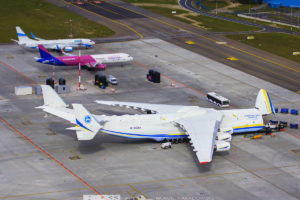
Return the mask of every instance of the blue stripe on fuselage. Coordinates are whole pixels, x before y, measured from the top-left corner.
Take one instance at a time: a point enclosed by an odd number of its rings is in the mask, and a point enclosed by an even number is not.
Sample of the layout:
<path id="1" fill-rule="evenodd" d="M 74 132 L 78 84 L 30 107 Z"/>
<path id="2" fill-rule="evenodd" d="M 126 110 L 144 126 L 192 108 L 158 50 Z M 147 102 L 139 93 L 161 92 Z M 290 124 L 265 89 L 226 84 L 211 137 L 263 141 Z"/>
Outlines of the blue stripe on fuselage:
<path id="1" fill-rule="evenodd" d="M 176 135 L 160 134 L 153 135 L 141 134 L 126 133 L 122 132 L 112 131 L 105 129 L 101 129 L 102 131 L 106 131 L 112 133 L 112 134 L 114 133 L 123 135 L 123 137 L 137 138 L 138 136 L 138 138 L 142 137 L 147 138 L 184 138 L 188 136 L 186 135 Z M 128 135 L 130 136 L 125 136 Z"/>
<path id="2" fill-rule="evenodd" d="M 82 46 L 90 48 L 94 46 L 93 45 L 87 44 L 81 44 Z"/>
<path id="3" fill-rule="evenodd" d="M 234 134 L 235 133 L 248 132 L 254 132 L 262 129 L 263 128 L 265 127 L 263 126 L 255 126 L 257 127 L 252 127 L 238 128 L 233 129 Z"/>

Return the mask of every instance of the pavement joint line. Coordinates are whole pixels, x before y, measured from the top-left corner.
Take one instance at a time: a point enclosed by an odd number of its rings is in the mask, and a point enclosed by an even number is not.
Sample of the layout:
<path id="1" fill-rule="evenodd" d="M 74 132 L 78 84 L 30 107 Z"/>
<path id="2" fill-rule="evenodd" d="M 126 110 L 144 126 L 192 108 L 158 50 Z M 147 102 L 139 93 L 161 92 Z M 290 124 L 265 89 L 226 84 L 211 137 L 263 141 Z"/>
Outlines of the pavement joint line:
<path id="1" fill-rule="evenodd" d="M 259 68 L 265 71 L 275 74 L 279 76 L 284 77 L 294 82 L 299 83 L 300 83 L 300 81 L 295 80 L 288 77 L 284 75 L 282 75 L 278 73 L 271 70 L 266 69 L 262 67 L 259 65 L 248 62 L 242 59 L 242 61 L 240 58 L 239 62 L 243 62 L 247 64 L 252 65 L 255 67 Z M 224 57 L 228 57 L 229 56 L 228 54 L 223 52 L 224 51 L 215 50 L 207 46 L 203 46 L 197 43 L 195 43 L 196 46 L 200 46 L 200 47 L 216 51 L 217 52 L 221 55 L 224 55 Z M 187 85 L 183 87 L 187 87 L 201 94 L 206 95 L 205 93 L 190 86 Z M 178 83 L 182 85 L 180 82 L 175 80 L 170 77 L 168 78 L 171 80 L 173 80 Z M 235 79 L 238 81 L 242 82 L 243 81 L 239 80 Z M 150 44 L 151 45 L 155 47 L 157 46 Z M 170 52 L 168 53 L 172 54 L 174 53 Z M 144 68 L 147 68 L 145 65 Z M 195 61 L 190 61 L 193 62 Z M 227 76 L 226 73 L 225 75 Z M 216 62 L 218 62 L 217 60 Z M 141 63 L 140 65 L 142 65 Z M 162 74 L 161 76 L 163 76 Z M 259 87 L 258 89 L 260 89 Z M 203 93 L 200 93 L 201 92 Z"/>
<path id="2" fill-rule="evenodd" d="M 298 92 L 300 92 L 299 90 Z M 0 198 L 1 200 L 1 196 Z M 0 60 L 0 62 L 1 62 L 1 61 Z M 0 118 L 0 120 L 1 120 L 1 119 Z"/>
<path id="3" fill-rule="evenodd" d="M 230 175 L 235 174 L 249 173 L 253 172 L 252 173 L 260 171 L 275 170 L 285 168 L 295 167 L 299 167 L 300 165 L 300 164 L 293 164 L 295 165 L 290 165 L 278 167 L 260 168 L 255 169 L 251 170 L 246 170 L 242 168 L 244 170 L 237 171 L 220 173 L 208 174 L 193 176 L 188 176 L 172 178 L 167 179 L 151 180 L 145 181 L 120 184 L 116 184 L 97 186 L 95 187 L 99 187 L 108 188 L 118 186 L 125 186 L 130 184 L 131 185 L 138 185 L 150 183 L 157 183 L 173 181 L 182 180 L 197 179 L 201 178 L 214 177 Z"/>
<path id="4" fill-rule="evenodd" d="M 181 87 L 190 89 L 202 95 L 206 95 L 205 93 L 184 83 L 180 82 L 175 79 L 174 79 L 169 76 L 162 74 L 161 75 L 161 76 L 167 79 L 168 79 L 173 82 L 179 85 L 181 85 Z M 151 69 L 150 68 L 143 64 L 135 61 L 135 63 L 134 61 L 135 65 L 142 67 L 147 70 Z M 176 89 L 179 87 L 175 87 Z"/>
<path id="5" fill-rule="evenodd" d="M 128 17 L 116 12 L 103 7 L 97 5 L 89 2 L 86 2 L 89 4 L 96 7 L 101 9 L 104 10 L 105 10 L 111 13 L 121 16 L 125 18 L 126 18 Z"/>
<path id="6" fill-rule="evenodd" d="M 120 22 L 116 20 L 114 20 L 99 14 L 95 12 L 90 11 L 77 5 L 71 3 L 64 0 L 59 0 L 65 3 L 76 7 L 85 11 L 89 12 L 89 13 L 97 15 L 101 17 L 105 18 L 110 21 L 123 26 L 135 33 L 135 34 L 139 36 L 139 38 L 137 39 L 130 40 L 132 41 L 139 40 L 144 38 L 144 36 L 136 30 L 130 26 L 124 23 Z"/>
<path id="7" fill-rule="evenodd" d="M 280 187 L 268 180 L 268 179 L 261 176 L 257 174 L 258 170 L 249 170 L 245 168 L 236 162 L 235 162 L 231 159 L 227 159 L 225 156 L 225 159 L 230 161 L 242 169 L 256 177 L 268 183 L 281 191 L 286 193 L 293 197 L 295 197 L 295 196 L 281 187 Z M 273 169 L 279 169 L 282 167 L 276 167 Z"/>
<path id="8" fill-rule="evenodd" d="M 178 81 L 177 80 L 172 78 L 169 76 L 162 74 L 161 75 L 161 76 L 166 78 L 167 79 L 168 79 L 173 82 L 179 85 L 181 85 L 181 87 L 186 88 L 188 88 L 202 95 L 206 95 L 205 92 L 201 91 L 186 84 Z M 134 60 L 133 65 L 135 62 L 135 65 L 142 67 L 147 70 L 150 69 L 150 68 L 143 64 L 135 61 Z M 106 48 L 102 48 L 105 49 L 110 50 L 111 52 L 115 52 L 111 50 Z M 175 87 L 176 89 L 179 87 Z M 172 87 L 171 89 L 173 89 Z"/>
<path id="9" fill-rule="evenodd" d="M 233 46 L 228 44 L 226 44 L 224 45 L 228 47 L 244 53 L 255 57 L 268 62 L 282 67 L 288 69 L 292 71 L 299 72 L 300 72 L 300 69 L 296 69 L 292 67 L 290 67 L 286 65 L 273 61 L 269 59 L 265 58 L 262 57 L 249 52 Z"/>
<path id="10" fill-rule="evenodd" d="M 265 71 L 270 73 L 275 74 L 278 76 L 283 77 L 290 80 L 291 81 L 296 83 L 300 83 L 300 81 L 293 79 L 285 75 L 280 74 L 282 73 L 275 72 L 272 70 L 267 69 L 259 65 L 255 64 L 252 63 L 242 59 L 239 61 L 241 61 L 249 65 L 251 65 L 261 69 Z"/>
<path id="11" fill-rule="evenodd" d="M 165 24 L 169 26 L 175 27 L 175 28 L 184 30 L 198 36 L 214 42 L 216 42 L 218 41 L 208 37 L 207 37 L 186 29 L 182 29 L 181 27 L 165 22 L 162 21 L 156 18 L 151 17 L 143 14 L 120 6 L 112 3 L 107 3 L 121 8 L 137 14 L 141 15 L 158 22 L 161 23 Z M 249 55 L 259 58 L 263 60 L 279 66 L 292 70 L 295 70 L 300 72 L 300 70 L 295 69 L 270 60 L 264 58 L 238 48 L 231 45 L 225 44 L 224 46 L 231 48 Z M 67 3 L 75 6 L 81 9 L 85 10 L 89 12 L 97 15 L 102 16 L 94 12 L 89 11 L 71 3 L 67 2 Z M 105 17 L 106 18 L 110 20 L 121 24 L 122 25 L 129 26 L 125 24 L 109 18 Z M 269 70 L 269 72 L 282 76 L 281 74 Z M 288 77 L 284 76 L 285 77 L 293 81 L 298 83 L 300 81 L 297 81 Z M 265 70 L 265 71 L 267 70 L 261 67 L 260 68 Z M 64 1 L 64 2 L 66 1 L 62 0 L 60 1 Z M 99 6 L 93 5 L 97 7 Z M 140 39 L 142 39 L 141 37 Z"/>
<path id="12" fill-rule="evenodd" d="M 61 162 L 58 160 L 53 156 L 32 140 L 20 131 L 17 129 L 2 117 L 0 117 L 0 121 L 1 121 L 14 132 L 16 133 L 24 139 L 30 144 L 42 153 L 47 157 L 49 158 L 71 175 L 88 188 L 95 193 L 100 196 L 103 197 L 96 189 L 84 180 L 83 179 L 68 168 Z"/>
<path id="13" fill-rule="evenodd" d="M 35 85 L 38 83 L 32 79 L 21 72 L 17 70 L 12 66 L 0 60 L 0 64 L 1 64 L 7 68 L 8 69 L 16 73 L 20 76 L 31 82 L 34 86 Z"/>
<path id="14" fill-rule="evenodd" d="M 300 83 L 300 81 L 292 79 L 292 78 L 286 76 L 279 73 L 275 72 L 272 70 L 267 69 L 259 65 L 252 63 L 249 62 L 243 59 L 239 59 L 240 62 L 244 62 L 246 64 L 253 66 L 257 68 L 259 68 L 265 71 L 269 72 L 273 74 L 276 74 L 278 76 L 283 77 L 292 81 L 292 82 L 299 83 Z M 222 51 L 217 50 L 209 47 L 207 46 L 203 46 L 197 43 L 194 45 L 200 46 L 200 47 L 209 49 L 213 51 L 215 51 L 219 53 L 221 55 L 223 54 L 225 57 L 230 56 Z"/>
<path id="15" fill-rule="evenodd" d="M 161 76 L 166 78 L 175 83 L 181 85 L 181 87 L 186 88 L 188 88 L 200 94 L 205 96 L 206 94 L 206 93 L 193 87 L 178 81 L 179 80 L 174 79 L 169 76 L 162 74 L 161 75 Z M 147 70 L 150 69 L 150 68 L 143 64 L 138 62 L 134 61 L 135 65 L 142 67 Z M 113 50 L 105 48 L 102 48 L 108 50 L 112 52 L 114 52 Z M 221 53 L 225 55 L 227 55 L 220 51 L 219 53 Z M 201 46 L 200 44 L 196 43 L 196 45 Z M 204 47 L 209 49 L 211 48 L 208 47 Z M 246 62 L 242 60 L 241 60 L 239 61 Z M 257 65 L 256 65 L 254 66 L 261 67 Z M 234 106 L 231 107 L 234 108 Z M 153 44 L 152 46 L 154 46 Z M 270 72 L 272 72 L 271 70 Z"/>
<path id="16" fill-rule="evenodd" d="M 137 182 L 119 184 L 115 184 L 103 185 L 95 186 L 95 188 L 110 188 L 123 186 L 138 185 L 150 183 L 157 183 L 173 181 L 182 180 L 197 179 L 211 177 L 225 176 L 227 175 L 238 174 L 255 172 L 262 171 L 273 170 L 285 168 L 296 167 L 300 166 L 300 164 L 296 164 L 294 165 L 290 165 L 278 167 L 260 168 L 255 169 L 251 170 L 245 170 L 245 169 L 238 171 L 221 173 L 209 174 L 194 176 L 179 177 L 167 179 L 153 180 Z M 77 188 L 75 189 L 66 190 L 58 191 L 48 192 L 19 195 L 9 196 L 0 197 L 0 199 L 4 199 L 21 197 L 26 196 L 33 196 L 46 194 L 50 194 L 62 192 L 69 192 L 81 190 L 86 190 L 86 188 Z"/>
<path id="17" fill-rule="evenodd" d="M 76 188 L 74 189 L 65 190 L 57 191 L 46 192 L 34 193 L 23 194 L 17 195 L 3 196 L 1 197 L 0 195 L 0 199 L 10 199 L 14 198 L 27 197 L 33 196 L 44 195 L 58 193 L 71 192 L 83 190 L 88 190 L 85 188 Z"/>
<path id="18" fill-rule="evenodd" d="M 287 134 L 292 136 L 296 138 L 296 139 L 300 139 L 300 136 L 290 133 L 287 133 Z"/>
<path id="19" fill-rule="evenodd" d="M 135 187 L 131 184 L 127 184 L 130 188 L 141 195 L 143 195 L 147 200 L 148 197 Z"/>
<path id="20" fill-rule="evenodd" d="M 213 42 L 215 42 L 219 41 L 214 39 L 197 33 L 186 29 L 176 25 L 168 23 L 156 18 L 134 11 L 131 10 L 120 6 L 110 2 L 109 4 L 116 6 L 141 15 L 158 22 L 176 28 L 180 30 L 183 30 L 198 36 Z M 288 66 L 271 60 L 266 58 L 264 58 L 262 57 L 241 49 L 228 44 L 223 45 L 230 48 L 231 48 L 249 55 L 260 59 L 268 62 L 282 67 L 296 72 L 300 72 L 300 68 L 299 70 Z"/>

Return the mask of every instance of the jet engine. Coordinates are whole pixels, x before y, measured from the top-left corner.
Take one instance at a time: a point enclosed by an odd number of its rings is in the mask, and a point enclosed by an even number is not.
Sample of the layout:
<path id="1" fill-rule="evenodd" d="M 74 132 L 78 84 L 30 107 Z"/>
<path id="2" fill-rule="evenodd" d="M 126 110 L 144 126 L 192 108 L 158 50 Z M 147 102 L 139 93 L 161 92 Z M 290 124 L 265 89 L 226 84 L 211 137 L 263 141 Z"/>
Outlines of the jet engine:
<path id="1" fill-rule="evenodd" d="M 220 128 L 219 131 L 220 132 L 231 134 L 233 133 L 233 128 L 231 127 L 227 127 L 223 128 Z"/>
<path id="2" fill-rule="evenodd" d="M 214 150 L 218 152 L 222 152 L 230 150 L 231 145 L 230 144 L 229 142 L 223 141 L 217 141 L 215 142 L 215 146 Z"/>
<path id="3" fill-rule="evenodd" d="M 106 64 L 97 64 L 96 67 L 97 69 L 104 70 L 106 68 Z"/>
<path id="4" fill-rule="evenodd" d="M 217 141 L 223 141 L 230 142 L 232 138 L 232 135 L 228 133 L 222 132 L 218 132 L 216 138 Z"/>
<path id="5" fill-rule="evenodd" d="M 65 48 L 64 46 L 64 51 L 67 52 L 72 52 L 73 51 L 73 47 L 70 47 L 66 46 Z"/>

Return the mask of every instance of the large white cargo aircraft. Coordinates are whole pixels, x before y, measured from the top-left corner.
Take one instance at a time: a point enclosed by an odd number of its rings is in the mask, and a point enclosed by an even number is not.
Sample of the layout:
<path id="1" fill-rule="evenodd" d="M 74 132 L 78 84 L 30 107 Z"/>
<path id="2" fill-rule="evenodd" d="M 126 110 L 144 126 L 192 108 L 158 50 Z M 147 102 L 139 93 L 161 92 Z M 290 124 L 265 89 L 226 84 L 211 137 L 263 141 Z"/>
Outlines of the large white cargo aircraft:
<path id="1" fill-rule="evenodd" d="M 146 138 L 158 141 L 178 139 L 189 138 L 199 161 L 202 164 L 211 162 L 214 151 L 228 151 L 230 148 L 231 134 L 236 133 L 257 131 L 265 127 L 262 116 L 268 114 L 275 113 L 271 100 L 267 92 L 263 88 L 259 92 L 256 101 L 255 108 L 249 109 L 219 110 L 194 106 L 168 105 L 123 102 L 111 101 L 96 101 L 96 103 L 114 106 L 122 106 L 139 110 L 145 113 L 153 113 L 151 114 L 112 116 L 98 115 L 92 115 L 82 104 L 72 104 L 72 109 L 64 102 L 50 86 L 42 85 L 44 104 L 43 106 L 37 107 L 46 112 L 64 119 L 75 125 L 74 127 L 66 128 L 76 131 L 78 140 L 92 140 L 98 132 L 106 133 L 112 135 L 139 139 Z"/>
<path id="2" fill-rule="evenodd" d="M 51 50 L 55 50 L 59 51 L 63 50 L 64 51 L 69 52 L 73 51 L 73 48 L 83 47 L 88 48 L 92 48 L 95 43 L 95 42 L 89 39 L 78 38 L 76 39 L 67 39 L 47 40 L 35 37 L 32 33 L 33 39 L 30 39 L 23 31 L 19 26 L 16 27 L 17 35 L 19 40 L 15 40 L 11 39 L 14 41 L 19 45 L 27 48 L 34 49 L 38 50 L 38 45 L 42 45 L 46 48 Z"/>

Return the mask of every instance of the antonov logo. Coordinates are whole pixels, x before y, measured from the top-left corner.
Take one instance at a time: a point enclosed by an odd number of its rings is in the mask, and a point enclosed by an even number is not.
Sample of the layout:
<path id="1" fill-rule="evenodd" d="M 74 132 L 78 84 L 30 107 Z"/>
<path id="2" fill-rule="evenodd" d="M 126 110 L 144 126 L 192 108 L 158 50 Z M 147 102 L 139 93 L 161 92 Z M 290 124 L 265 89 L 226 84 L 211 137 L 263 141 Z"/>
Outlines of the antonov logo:
<path id="1" fill-rule="evenodd" d="M 86 123 L 90 123 L 92 120 L 90 116 L 85 116 L 84 120 L 85 120 Z"/>

